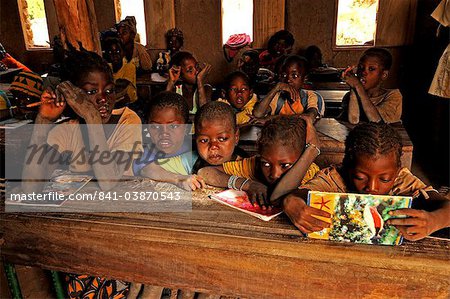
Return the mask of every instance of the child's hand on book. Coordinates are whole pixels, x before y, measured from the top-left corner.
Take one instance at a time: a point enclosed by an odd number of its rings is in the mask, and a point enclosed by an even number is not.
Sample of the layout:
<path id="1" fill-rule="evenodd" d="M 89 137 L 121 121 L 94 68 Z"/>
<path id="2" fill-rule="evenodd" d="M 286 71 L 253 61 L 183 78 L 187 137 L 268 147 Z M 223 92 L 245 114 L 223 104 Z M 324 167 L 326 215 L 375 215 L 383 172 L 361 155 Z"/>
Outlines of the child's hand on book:
<path id="1" fill-rule="evenodd" d="M 433 217 L 431 213 L 423 210 L 409 209 L 399 209 L 388 212 L 390 213 L 388 214 L 394 217 L 399 216 L 409 216 L 406 218 L 392 218 L 388 220 L 388 224 L 396 227 L 402 234 L 404 238 L 408 240 L 413 241 L 419 240 L 429 235 L 437 229 L 434 229 L 435 225 L 435 217 Z"/>
<path id="2" fill-rule="evenodd" d="M 269 205 L 269 199 L 267 193 L 267 186 L 259 182 L 255 181 L 250 181 L 249 183 L 245 184 L 242 190 L 246 192 L 248 195 L 249 200 L 252 205 L 255 206 L 255 204 L 259 205 L 262 209 L 266 209 Z"/>
<path id="3" fill-rule="evenodd" d="M 283 203 L 284 211 L 288 216 L 295 226 L 303 233 L 309 233 L 322 230 L 323 228 L 327 228 L 331 225 L 329 223 L 319 219 L 315 216 L 319 216 L 327 218 L 331 218 L 331 215 L 327 212 L 308 206 L 302 198 L 298 197 L 295 193 L 291 193 L 284 199 Z"/>

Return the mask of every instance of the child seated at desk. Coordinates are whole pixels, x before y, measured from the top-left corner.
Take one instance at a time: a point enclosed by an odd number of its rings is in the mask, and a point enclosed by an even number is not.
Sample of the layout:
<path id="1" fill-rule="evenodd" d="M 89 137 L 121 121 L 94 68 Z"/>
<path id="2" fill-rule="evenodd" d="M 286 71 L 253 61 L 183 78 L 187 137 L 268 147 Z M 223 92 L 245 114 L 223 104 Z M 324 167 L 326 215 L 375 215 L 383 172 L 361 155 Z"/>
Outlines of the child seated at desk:
<path id="1" fill-rule="evenodd" d="M 41 156 L 33 154 L 31 146 L 28 159 L 29 163 L 25 163 L 23 174 L 24 181 L 48 178 L 56 167 L 69 166 L 70 172 L 93 172 L 102 190 L 108 190 L 114 187 L 123 175 L 131 175 L 131 162 L 134 156 L 142 152 L 142 144 L 141 123 L 139 117 L 127 107 L 113 111 L 115 100 L 114 83 L 111 69 L 106 61 L 95 53 L 84 50 L 79 51 L 71 48 L 64 63 L 64 82 L 58 85 L 56 91 L 45 91 L 42 95 L 40 108 L 35 123 L 43 126 L 34 126 L 30 145 L 43 145 L 47 150 L 43 162 Z M 78 119 L 54 126 L 54 121 L 60 117 L 67 105 L 74 111 Z M 109 154 L 108 158 L 109 163 L 102 163 L 105 153 Z M 35 188 L 31 184 L 25 183 L 23 187 Z M 51 161 L 63 161 L 62 165 Z M 54 155 L 61 158 L 55 160 Z"/>
<path id="2" fill-rule="evenodd" d="M 136 83 L 136 66 L 125 59 L 120 40 L 116 38 L 109 38 L 103 42 L 104 58 L 110 63 L 112 68 L 116 91 L 116 102 L 115 107 L 116 109 L 124 106 L 129 103 L 133 103 L 137 100 Z"/>
<path id="3" fill-rule="evenodd" d="M 225 85 L 226 99 L 220 99 L 218 100 L 229 104 L 235 109 L 236 115 L 237 125 L 242 125 L 248 123 L 251 119 L 252 114 L 254 106 L 257 102 L 257 95 L 253 91 L 250 81 L 249 77 L 244 73 L 240 71 L 236 71 L 229 74 L 225 79 Z"/>
<path id="4" fill-rule="evenodd" d="M 197 114 L 195 126 L 197 151 L 192 151 L 192 141 L 189 128 L 187 124 L 188 112 L 187 104 L 181 96 L 172 92 L 162 92 L 155 97 L 150 108 L 148 117 L 149 131 L 153 146 L 146 146 L 143 155 L 134 162 L 133 168 L 135 175 L 141 175 L 156 180 L 174 184 L 186 190 L 194 190 L 205 187 L 203 179 L 195 174 L 202 167 L 213 165 L 220 165 L 225 162 L 239 159 L 246 154 L 241 152 L 236 146 L 238 140 L 239 132 L 236 126 L 231 123 L 236 121 L 234 113 L 229 105 L 219 102 L 211 102 L 202 107 Z M 153 152 L 156 148 L 160 153 Z"/>
<path id="5" fill-rule="evenodd" d="M 365 51 L 359 61 L 356 74 L 353 71 L 354 67 L 350 67 L 345 70 L 343 74 L 343 78 L 352 90 L 344 96 L 342 104 L 343 111 L 340 117 L 348 121 L 353 124 L 357 124 L 361 121 L 393 123 L 401 121 L 402 109 L 402 95 L 398 89 L 388 89 L 382 88 L 382 84 L 388 77 L 392 62 L 392 56 L 388 50 L 374 47 Z"/>
<path id="6" fill-rule="evenodd" d="M 311 179 L 320 168 L 312 162 L 320 152 L 317 147 L 318 139 L 311 121 L 297 116 L 278 116 L 271 119 L 264 125 L 257 143 L 259 155 L 232 162 L 224 163 L 220 166 L 203 168 L 198 171 L 199 175 L 203 177 L 206 183 L 215 186 L 246 191 L 252 204 L 256 203 L 262 207 L 269 206 L 268 187 L 273 187 L 280 182 L 280 178 L 293 166 L 298 175 L 295 179 L 295 186 L 285 185 L 283 189 L 293 189 Z M 306 144 L 305 140 L 310 140 L 311 143 Z"/>
<path id="7" fill-rule="evenodd" d="M 206 79 L 211 69 L 211 65 L 207 64 L 202 68 L 200 68 L 199 64 L 192 54 L 184 51 L 180 51 L 172 57 L 168 83 L 166 89 L 168 91 L 174 91 L 184 97 L 188 105 L 190 114 L 195 114 L 199 108 L 211 100 L 212 89 L 210 85 L 205 84 Z M 181 79 L 181 84 L 177 83 Z"/>
<path id="8" fill-rule="evenodd" d="M 345 193 L 349 192 L 378 195 L 391 195 L 414 196 L 413 206 L 418 201 L 423 203 L 424 208 L 431 211 L 415 209 L 401 209 L 390 212 L 392 216 L 404 215 L 409 217 L 388 220 L 388 223 L 397 227 L 406 239 L 411 240 L 422 239 L 435 231 L 450 225 L 450 201 L 425 184 L 411 173 L 407 168 L 402 168 L 400 159 L 402 152 L 401 138 L 393 128 L 386 124 L 376 123 L 367 123 L 356 126 L 349 134 L 346 140 L 345 154 L 342 166 L 337 168 L 333 166 L 323 169 L 310 181 L 302 185 L 300 190 L 294 191 L 283 200 L 284 210 L 296 227 L 304 233 L 308 233 L 321 230 L 330 225 L 314 216 L 331 217 L 329 213 L 306 205 L 306 201 L 308 190 L 327 192 L 338 192 Z M 425 201 L 416 199 L 419 197 L 427 199 Z"/>
<path id="9" fill-rule="evenodd" d="M 197 158 L 197 154 L 192 151 L 192 137 L 189 135 L 190 127 L 187 123 L 189 113 L 187 105 L 182 96 L 175 93 L 166 91 L 160 93 L 153 99 L 150 107 L 148 113 L 147 121 L 151 144 L 146 144 L 143 155 L 134 162 L 133 169 L 135 175 L 139 175 L 159 181 L 170 183 L 186 190 L 194 190 L 204 187 L 204 183 L 202 179 L 196 175 L 192 175 L 194 163 Z"/>
<path id="10" fill-rule="evenodd" d="M 253 111 L 253 115 L 258 118 L 263 118 L 269 115 L 283 115 L 302 114 L 309 117 L 313 123 L 324 113 L 324 102 L 321 96 L 314 91 L 302 89 L 307 68 L 307 62 L 305 58 L 295 55 L 293 55 L 286 58 L 281 68 L 281 74 L 282 82 L 278 83 L 261 102 L 256 105 Z"/>

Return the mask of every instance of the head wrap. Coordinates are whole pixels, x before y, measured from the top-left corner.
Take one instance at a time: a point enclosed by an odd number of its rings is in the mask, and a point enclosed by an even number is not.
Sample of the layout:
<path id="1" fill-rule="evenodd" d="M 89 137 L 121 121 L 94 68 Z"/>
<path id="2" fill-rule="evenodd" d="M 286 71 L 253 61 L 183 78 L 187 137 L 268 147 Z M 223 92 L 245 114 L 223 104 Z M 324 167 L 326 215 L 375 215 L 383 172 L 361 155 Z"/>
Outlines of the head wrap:
<path id="1" fill-rule="evenodd" d="M 128 27 L 130 31 L 131 31 L 135 34 L 137 33 L 136 20 L 134 16 L 127 16 L 124 20 L 120 21 L 116 26 L 117 30 L 118 29 L 123 26 L 124 26 Z"/>
<path id="2" fill-rule="evenodd" d="M 167 38 L 174 37 L 178 38 L 183 39 L 183 33 L 180 29 L 176 28 L 173 28 L 168 31 L 167 30 L 166 37 Z"/>
<path id="3" fill-rule="evenodd" d="M 43 80 L 38 74 L 30 72 L 21 72 L 15 76 L 13 81 L 10 87 L 10 91 L 16 90 L 22 92 L 31 96 L 40 98 L 43 91 Z"/>

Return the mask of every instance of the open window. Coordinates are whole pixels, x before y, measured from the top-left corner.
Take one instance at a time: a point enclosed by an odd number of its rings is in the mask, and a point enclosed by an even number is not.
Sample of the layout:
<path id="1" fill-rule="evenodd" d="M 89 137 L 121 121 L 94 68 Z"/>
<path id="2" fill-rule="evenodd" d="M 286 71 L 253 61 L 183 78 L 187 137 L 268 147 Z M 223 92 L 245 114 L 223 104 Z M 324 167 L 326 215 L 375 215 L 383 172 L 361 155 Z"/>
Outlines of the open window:
<path id="1" fill-rule="evenodd" d="M 337 12 L 335 32 L 335 47 L 353 47 L 374 46 L 375 44 L 377 28 L 377 13 L 379 4 L 379 0 L 337 0 Z"/>
<path id="2" fill-rule="evenodd" d="M 20 17 L 26 46 L 27 50 L 32 49 L 37 49 L 50 48 L 50 40 L 45 7 L 44 0 L 18 0 L 18 4 Z"/>
<path id="3" fill-rule="evenodd" d="M 119 21 L 123 19 L 127 16 L 134 16 L 136 20 L 137 33 L 139 34 L 139 39 L 141 44 L 147 45 L 147 37 L 145 15 L 144 0 L 114 0 L 115 6 L 116 20 Z"/>
<path id="4" fill-rule="evenodd" d="M 334 39 L 334 48 L 338 50 L 341 49 L 353 49 L 356 47 L 369 47 L 373 46 L 382 47 L 389 47 L 409 45 L 413 42 L 415 21 L 417 10 L 417 0 L 335 0 L 337 9 Z"/>
<path id="5" fill-rule="evenodd" d="M 222 44 L 225 44 L 230 36 L 234 34 L 247 33 L 253 41 L 253 0 L 222 0 L 221 3 L 222 25 Z"/>

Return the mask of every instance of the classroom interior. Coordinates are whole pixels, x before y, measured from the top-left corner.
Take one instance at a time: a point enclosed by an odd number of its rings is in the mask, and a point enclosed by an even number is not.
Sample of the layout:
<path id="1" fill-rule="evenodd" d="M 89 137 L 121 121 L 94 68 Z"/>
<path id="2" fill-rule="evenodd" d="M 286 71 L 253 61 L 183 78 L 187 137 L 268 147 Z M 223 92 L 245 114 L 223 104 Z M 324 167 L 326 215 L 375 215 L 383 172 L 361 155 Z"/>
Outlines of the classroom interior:
<path id="1" fill-rule="evenodd" d="M 431 95 L 428 91 L 440 58 L 450 41 L 450 27 L 441 27 L 439 36 L 435 35 L 440 24 L 430 16 L 441 0 L 379 0 L 375 45 L 389 50 L 394 58 L 388 81 L 384 82 L 386 88 L 399 88 L 403 96 L 402 123 L 413 145 L 411 171 L 425 182 L 439 188 L 449 198 L 450 175 L 449 146 L 449 122 L 450 100 Z M 336 21 L 338 0 L 264 0 L 254 2 L 253 49 L 265 50 L 269 37 L 278 30 L 285 29 L 293 34 L 295 41 L 292 54 L 303 53 L 308 46 L 315 45 L 322 50 L 324 64 L 341 69 L 356 64 L 367 47 L 356 46 L 340 48 L 335 45 Z M 147 50 L 155 64 L 159 52 L 165 49 L 164 33 L 171 28 L 179 28 L 184 34 L 183 50 L 192 52 L 198 60 L 213 65 L 208 80 L 211 85 L 218 86 L 222 83 L 224 75 L 234 70 L 235 64 L 227 62 L 224 57 L 221 18 L 221 0 L 144 0 L 147 35 Z M 24 37 L 19 4 L 26 1 L 0 0 L 0 42 L 11 55 L 39 74 L 47 73 L 54 60 L 51 48 L 40 49 L 27 47 Z M 40 269 L 21 267 L 17 269 L 21 276 L 23 297 L 54 297 L 49 280 Z M 95 15 L 96 26 L 91 26 L 99 31 L 113 27 L 121 18 L 117 19 L 117 0 L 78 0 L 86 4 Z M 57 12 L 59 6 L 56 0 L 44 0 L 49 36 L 59 35 Z M 152 86 L 144 84 L 150 73 L 140 74 L 141 82 L 140 96 L 153 95 Z M 9 298 L 4 275 L 2 277 L 0 298 Z"/>

